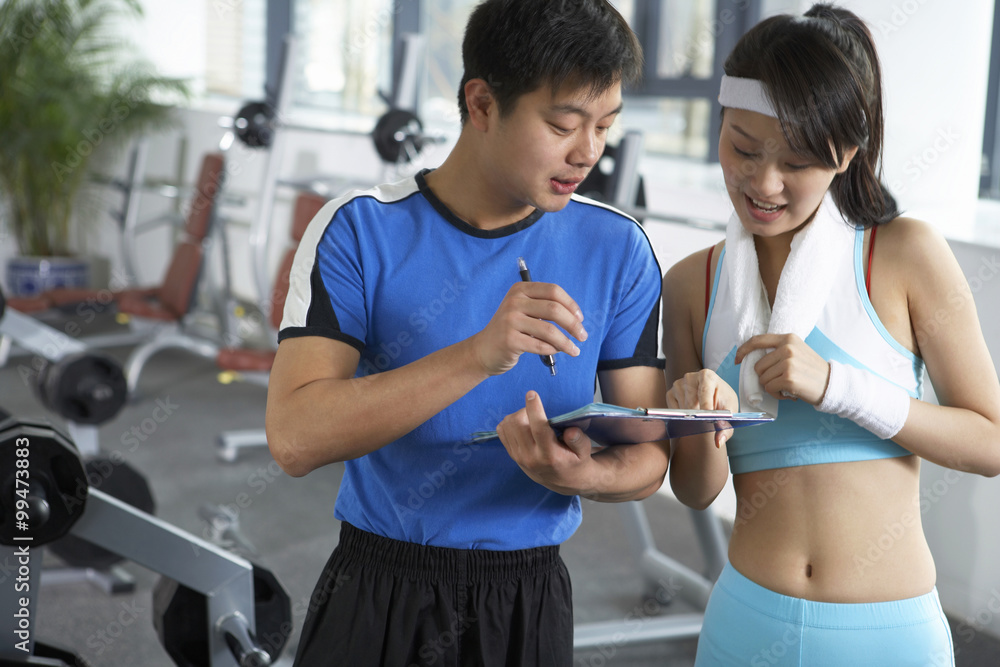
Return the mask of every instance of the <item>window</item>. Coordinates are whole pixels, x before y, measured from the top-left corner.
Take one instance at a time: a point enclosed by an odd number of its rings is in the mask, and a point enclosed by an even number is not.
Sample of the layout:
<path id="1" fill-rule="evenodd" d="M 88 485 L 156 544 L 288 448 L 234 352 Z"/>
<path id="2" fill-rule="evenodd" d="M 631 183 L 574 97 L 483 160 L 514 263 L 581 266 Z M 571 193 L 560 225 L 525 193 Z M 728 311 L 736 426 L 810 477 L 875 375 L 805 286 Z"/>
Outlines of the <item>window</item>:
<path id="1" fill-rule="evenodd" d="M 630 22 L 643 45 L 646 62 L 644 80 L 623 113 L 626 125 L 643 128 L 645 132 L 645 147 L 648 152 L 709 160 L 717 159 L 719 108 L 716 101 L 724 59 L 738 39 L 761 17 L 761 0 L 621 0 L 615 4 Z"/>
<path id="2" fill-rule="evenodd" d="M 244 0 L 240 2 L 222 2 L 209 0 L 204 3 L 206 35 L 205 68 L 204 77 L 206 94 L 240 98 L 260 98 L 263 88 L 264 77 L 265 25 L 265 0 Z"/>
<path id="3" fill-rule="evenodd" d="M 477 0 L 259 0 L 268 2 L 269 14 L 277 9 L 287 13 L 299 39 L 299 62 L 295 69 L 295 105 L 323 109 L 336 108 L 341 114 L 366 118 L 369 123 L 386 108 L 378 92 L 391 93 L 394 68 L 399 68 L 398 46 L 406 33 L 419 33 L 424 38 L 424 65 L 419 86 L 419 114 L 428 129 L 456 129 L 458 121 L 456 96 L 462 73 L 460 48 L 466 20 Z M 717 155 L 718 107 L 715 100 L 721 75 L 722 60 L 745 30 L 759 19 L 763 0 L 611 0 L 636 31 L 646 54 L 646 72 L 640 89 L 632 91 L 621 124 L 644 129 L 647 133 L 645 146 L 648 151 L 712 160 Z M 285 34 L 268 23 L 270 54 Z M 782 0 L 765 0 L 772 5 Z"/>
<path id="4" fill-rule="evenodd" d="M 428 127 L 440 130 L 450 130 L 459 128 L 457 95 L 463 72 L 461 49 L 465 26 L 471 12 L 479 0 L 436 0 L 423 3 L 420 31 L 425 37 L 425 75 L 420 83 L 421 95 L 420 114 Z"/>
<path id="5" fill-rule="evenodd" d="M 297 41 L 297 57 L 293 70 L 293 105 L 316 108 L 335 108 L 348 115 L 377 116 L 386 107 L 378 91 L 388 92 L 390 65 L 387 55 L 391 53 L 394 16 L 397 6 L 390 0 L 296 0 L 293 5 L 292 22 Z"/>

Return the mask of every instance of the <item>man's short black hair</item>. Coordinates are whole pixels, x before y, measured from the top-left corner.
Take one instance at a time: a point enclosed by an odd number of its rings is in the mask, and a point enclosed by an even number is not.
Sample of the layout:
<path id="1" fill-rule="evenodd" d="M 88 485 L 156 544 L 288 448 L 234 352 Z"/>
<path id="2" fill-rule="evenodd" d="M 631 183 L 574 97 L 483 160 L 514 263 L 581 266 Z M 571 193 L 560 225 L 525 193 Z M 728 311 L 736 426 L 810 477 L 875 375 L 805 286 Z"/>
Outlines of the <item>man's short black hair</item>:
<path id="1" fill-rule="evenodd" d="M 479 78 L 488 82 L 502 115 L 510 112 L 519 97 L 547 84 L 555 91 L 567 81 L 590 89 L 591 95 L 600 95 L 617 83 L 628 85 L 639 81 L 642 71 L 642 53 L 640 44 L 625 20 L 607 0 L 484 0 L 473 11 L 467 24 L 463 45 L 464 73 L 458 95 L 462 124 L 469 118 L 464 88 L 469 80 Z"/>

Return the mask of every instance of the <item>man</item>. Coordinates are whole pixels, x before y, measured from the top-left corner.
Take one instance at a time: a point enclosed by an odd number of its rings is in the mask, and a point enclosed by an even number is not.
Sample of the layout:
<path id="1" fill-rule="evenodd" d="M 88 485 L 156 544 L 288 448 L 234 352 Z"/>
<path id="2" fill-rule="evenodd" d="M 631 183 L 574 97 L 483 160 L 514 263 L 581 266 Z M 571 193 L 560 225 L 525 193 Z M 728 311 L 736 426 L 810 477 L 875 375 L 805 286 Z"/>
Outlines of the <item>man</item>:
<path id="1" fill-rule="evenodd" d="M 667 470 L 668 444 L 653 443 L 596 450 L 578 428 L 557 437 L 545 419 L 593 401 L 595 374 L 605 401 L 632 407 L 665 405 L 665 387 L 656 342 L 661 278 L 651 246 L 635 220 L 572 194 L 602 154 L 607 132 L 622 107 L 621 86 L 636 79 L 641 69 L 640 47 L 626 23 L 606 0 L 485 0 L 470 16 L 463 44 L 464 75 L 458 98 L 464 126 L 454 149 L 438 169 L 329 203 L 311 224 L 298 250 L 269 389 L 266 431 L 272 454 L 285 471 L 298 477 L 331 462 L 346 462 L 334 515 L 343 522 L 340 542 L 320 578 L 300 641 L 297 665 L 569 665 L 572 660 L 572 604 L 569 578 L 557 548 L 580 524 L 580 495 L 607 502 L 642 498 L 658 489 Z M 469 444 L 472 432 L 497 428 L 502 442 Z M 519 258 L 530 268 L 534 282 L 521 280 Z M 554 356 L 556 374 L 537 355 Z"/>

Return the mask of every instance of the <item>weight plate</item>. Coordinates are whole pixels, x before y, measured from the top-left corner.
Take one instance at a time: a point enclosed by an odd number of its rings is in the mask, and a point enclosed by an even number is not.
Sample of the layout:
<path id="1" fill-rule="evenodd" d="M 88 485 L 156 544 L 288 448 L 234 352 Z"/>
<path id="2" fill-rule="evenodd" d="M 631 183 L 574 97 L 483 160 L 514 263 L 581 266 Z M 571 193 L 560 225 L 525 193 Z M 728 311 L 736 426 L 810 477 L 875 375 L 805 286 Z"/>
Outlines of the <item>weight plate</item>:
<path id="1" fill-rule="evenodd" d="M 64 435 L 47 424 L 8 419 L 0 425 L 0 544 L 11 546 L 28 543 L 15 538 L 32 538 L 31 545 L 44 545 L 65 535 L 82 514 L 86 505 L 86 471 L 72 442 Z"/>
<path id="2" fill-rule="evenodd" d="M 84 424 L 101 424 L 115 417 L 128 401 L 127 381 L 121 366 L 117 360 L 105 354 L 89 351 L 68 356 L 56 362 L 46 363 L 38 376 L 38 392 L 42 403 L 48 408 L 68 420 Z"/>
<path id="3" fill-rule="evenodd" d="M 166 577 L 161 577 L 153 588 L 153 624 L 162 645 L 178 667 L 200 667 L 208 664 L 209 650 L 207 601 L 205 596 Z M 259 646 L 276 660 L 284 648 L 292 631 L 292 620 L 290 598 L 273 573 L 264 567 L 253 563 L 253 573 L 256 627 L 255 636 Z M 213 619 L 213 624 L 220 619 Z"/>
<path id="4" fill-rule="evenodd" d="M 248 146 L 254 148 L 269 148 L 273 140 L 275 112 L 272 106 L 265 102 L 251 102 L 246 104 L 239 110 L 234 118 L 234 127 L 238 139 Z"/>
<path id="5" fill-rule="evenodd" d="M 407 157 L 406 161 L 410 161 L 402 149 L 403 141 L 396 137 L 397 132 L 422 132 L 422 124 L 417 116 L 408 110 L 400 109 L 390 109 L 379 118 L 372 134 L 376 150 L 383 160 L 390 163 L 396 163 L 400 161 L 401 156 Z M 414 150 L 418 152 L 423 148 L 423 141 L 418 137 L 411 139 Z"/>

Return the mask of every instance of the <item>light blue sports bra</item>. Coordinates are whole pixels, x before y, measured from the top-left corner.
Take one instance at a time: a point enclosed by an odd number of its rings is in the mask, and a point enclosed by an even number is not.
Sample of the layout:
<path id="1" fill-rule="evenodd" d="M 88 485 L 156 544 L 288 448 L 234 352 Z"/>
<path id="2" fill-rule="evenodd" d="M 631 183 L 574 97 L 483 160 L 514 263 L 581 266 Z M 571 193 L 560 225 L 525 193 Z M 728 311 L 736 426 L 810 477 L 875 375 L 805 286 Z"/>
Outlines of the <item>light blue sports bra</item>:
<path id="1" fill-rule="evenodd" d="M 771 423 L 737 430 L 727 444 L 732 474 L 737 474 L 761 470 L 828 463 L 870 460 L 905 456 L 911 453 L 889 440 L 883 440 L 849 420 L 820 412 L 804 401 L 780 400 L 777 419 Z M 864 229 L 856 230 L 853 252 L 844 258 L 836 275 L 831 277 L 834 287 L 816 326 L 804 341 L 825 359 L 836 361 L 870 371 L 899 386 L 916 398 L 922 397 L 924 363 L 890 336 L 874 311 L 865 286 L 863 252 Z M 735 351 L 742 342 L 736 339 L 736 323 L 727 271 L 723 270 L 726 252 L 723 248 L 715 274 L 703 341 L 704 366 L 714 370 L 733 388 L 738 387 L 739 367 L 734 364 Z"/>

